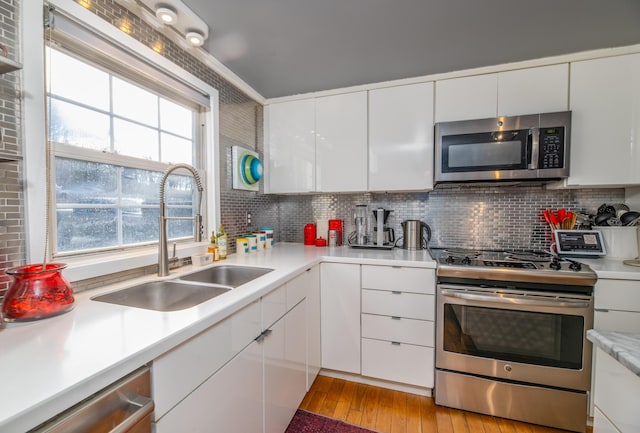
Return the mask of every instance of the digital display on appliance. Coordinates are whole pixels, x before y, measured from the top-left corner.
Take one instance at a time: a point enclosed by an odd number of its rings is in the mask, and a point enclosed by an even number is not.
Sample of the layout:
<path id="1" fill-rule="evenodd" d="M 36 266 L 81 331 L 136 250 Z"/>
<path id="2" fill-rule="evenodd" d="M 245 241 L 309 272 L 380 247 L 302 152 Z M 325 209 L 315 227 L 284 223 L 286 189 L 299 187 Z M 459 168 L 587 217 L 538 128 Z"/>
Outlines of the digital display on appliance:
<path id="1" fill-rule="evenodd" d="M 554 233 L 557 253 L 561 255 L 590 256 L 604 256 L 606 253 L 604 243 L 600 232 L 593 230 L 556 230 Z"/>

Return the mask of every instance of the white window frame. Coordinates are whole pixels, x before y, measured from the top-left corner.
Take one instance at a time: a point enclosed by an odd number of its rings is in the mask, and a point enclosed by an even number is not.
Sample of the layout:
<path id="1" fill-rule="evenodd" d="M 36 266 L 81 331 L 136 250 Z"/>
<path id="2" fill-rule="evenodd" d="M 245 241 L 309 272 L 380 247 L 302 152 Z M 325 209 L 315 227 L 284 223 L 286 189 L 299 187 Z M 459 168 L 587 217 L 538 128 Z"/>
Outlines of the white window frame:
<path id="1" fill-rule="evenodd" d="M 24 129 L 25 179 L 26 256 L 28 263 L 41 263 L 45 253 L 46 223 L 44 205 L 46 198 L 46 125 L 45 106 L 46 94 L 44 72 L 44 30 L 42 24 L 42 2 L 23 2 L 23 24 L 22 35 L 23 45 Z M 79 5 L 72 0 L 54 0 L 49 2 L 70 17 L 87 25 L 98 34 L 132 51 L 158 68 L 189 83 L 193 87 L 209 97 L 209 110 L 204 114 L 205 122 L 202 150 L 204 160 L 200 166 L 206 170 L 205 184 L 207 225 L 204 233 L 209 233 L 220 224 L 219 148 L 219 92 L 214 88 Z M 76 257 L 65 257 L 63 261 L 68 265 L 64 276 L 71 282 L 156 264 L 158 259 L 158 247 L 154 246 L 147 248 L 133 248 L 122 251 L 88 254 Z M 177 256 L 184 257 L 204 252 L 208 246 L 207 235 L 202 242 L 179 243 Z"/>

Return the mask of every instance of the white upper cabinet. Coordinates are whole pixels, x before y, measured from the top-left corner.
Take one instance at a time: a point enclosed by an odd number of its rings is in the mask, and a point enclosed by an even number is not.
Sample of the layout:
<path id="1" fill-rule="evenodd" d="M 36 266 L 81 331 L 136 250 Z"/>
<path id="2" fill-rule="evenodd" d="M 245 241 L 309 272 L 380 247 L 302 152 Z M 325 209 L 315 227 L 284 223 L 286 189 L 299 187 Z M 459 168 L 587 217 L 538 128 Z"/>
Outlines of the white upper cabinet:
<path id="1" fill-rule="evenodd" d="M 264 107 L 264 113 L 265 137 L 267 141 L 265 148 L 265 193 L 295 193 L 315 191 L 315 104 L 314 99 L 306 99 L 272 104 Z"/>
<path id="2" fill-rule="evenodd" d="M 488 118 L 496 116 L 498 82 L 496 73 L 436 81 L 435 104 L 435 121 L 438 122 Z"/>
<path id="3" fill-rule="evenodd" d="M 316 190 L 320 192 L 340 192 L 367 191 L 367 91 L 357 92 L 317 98 L 316 103 Z"/>
<path id="4" fill-rule="evenodd" d="M 368 186 L 370 191 L 432 190 L 433 184 L 433 82 L 377 89 L 369 91 L 369 179 Z"/>
<path id="5" fill-rule="evenodd" d="M 640 101 L 640 54 L 627 55 L 572 63 L 571 70 L 570 108 L 572 112 L 572 126 L 570 175 L 567 185 L 595 186 L 640 185 Z"/>
<path id="6" fill-rule="evenodd" d="M 568 109 L 569 76 L 568 63 L 556 65 L 523 69 L 498 73 L 498 95 L 497 116 L 506 116 L 564 111 Z"/>
<path id="7" fill-rule="evenodd" d="M 566 111 L 568 106 L 568 64 L 555 65 L 509 71 L 444 80 L 436 82 L 436 105 L 435 122 L 489 118 L 499 116 L 506 116 L 547 112 Z"/>

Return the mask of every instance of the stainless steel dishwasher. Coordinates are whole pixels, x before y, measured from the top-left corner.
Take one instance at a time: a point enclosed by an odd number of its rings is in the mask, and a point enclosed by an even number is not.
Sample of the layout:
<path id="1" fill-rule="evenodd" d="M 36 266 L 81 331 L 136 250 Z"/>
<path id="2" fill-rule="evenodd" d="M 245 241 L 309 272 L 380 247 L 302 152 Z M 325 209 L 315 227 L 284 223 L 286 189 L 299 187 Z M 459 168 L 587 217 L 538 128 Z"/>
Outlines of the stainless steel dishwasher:
<path id="1" fill-rule="evenodd" d="M 30 431 L 30 433 L 151 433 L 151 416 L 154 406 L 150 390 L 150 370 L 147 366 L 139 369 L 80 403 L 74 406 L 45 423 Z"/>

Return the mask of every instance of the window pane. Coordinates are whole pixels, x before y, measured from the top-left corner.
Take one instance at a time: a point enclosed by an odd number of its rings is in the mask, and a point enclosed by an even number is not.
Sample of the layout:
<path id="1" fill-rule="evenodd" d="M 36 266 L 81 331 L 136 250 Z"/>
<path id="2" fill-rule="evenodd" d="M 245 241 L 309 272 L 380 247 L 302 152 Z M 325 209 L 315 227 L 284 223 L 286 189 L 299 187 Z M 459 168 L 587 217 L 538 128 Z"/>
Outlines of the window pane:
<path id="1" fill-rule="evenodd" d="M 49 137 L 51 141 L 67 144 L 103 151 L 110 151 L 109 116 L 98 112 L 50 98 L 51 106 Z"/>
<path id="2" fill-rule="evenodd" d="M 159 205 L 159 187 L 162 176 L 162 173 L 139 169 L 127 168 L 122 168 L 122 202 L 124 206 L 153 206 L 157 208 Z"/>
<path id="3" fill-rule="evenodd" d="M 118 200 L 117 183 L 117 168 L 111 165 L 61 158 L 56 158 L 56 201 L 57 205 L 65 204 L 88 205 L 116 205 Z"/>
<path id="4" fill-rule="evenodd" d="M 152 208 L 123 208 L 123 241 L 124 245 L 157 241 L 159 236 L 159 207 Z"/>
<path id="5" fill-rule="evenodd" d="M 158 134 L 157 130 L 119 119 L 114 119 L 114 151 L 120 154 L 149 160 L 158 161 L 159 157 Z"/>
<path id="6" fill-rule="evenodd" d="M 162 130 L 179 135 L 185 138 L 191 139 L 193 135 L 193 111 L 167 100 L 163 98 L 160 98 L 160 126 Z"/>
<path id="7" fill-rule="evenodd" d="M 50 55 L 50 62 L 47 62 L 47 71 L 49 75 L 47 82 L 50 83 L 50 87 L 49 92 L 102 110 L 109 110 L 109 74 L 54 49 L 46 48 Z"/>
<path id="8" fill-rule="evenodd" d="M 165 187 L 165 199 L 168 206 L 187 206 L 190 210 L 193 206 L 193 200 L 194 182 L 193 178 L 189 176 L 171 175 L 167 180 Z"/>
<path id="9" fill-rule="evenodd" d="M 117 233 L 117 209 L 113 208 L 75 208 L 71 209 L 57 209 L 57 252 L 66 252 L 85 249 L 92 249 L 116 246 L 118 244 Z"/>
<path id="10" fill-rule="evenodd" d="M 171 164 L 182 163 L 193 164 L 193 144 L 191 140 L 184 139 L 165 133 L 161 133 L 161 149 L 162 161 Z"/>
<path id="11" fill-rule="evenodd" d="M 113 110 L 114 114 L 151 126 L 158 127 L 158 96 L 139 87 L 117 78 L 113 76 Z"/>
<path id="12" fill-rule="evenodd" d="M 192 220 L 169 220 L 168 225 L 167 234 L 169 239 L 181 238 L 194 236 L 194 224 Z M 191 208 L 168 208 L 168 212 L 169 216 L 180 217 L 190 217 L 194 214 Z"/>

